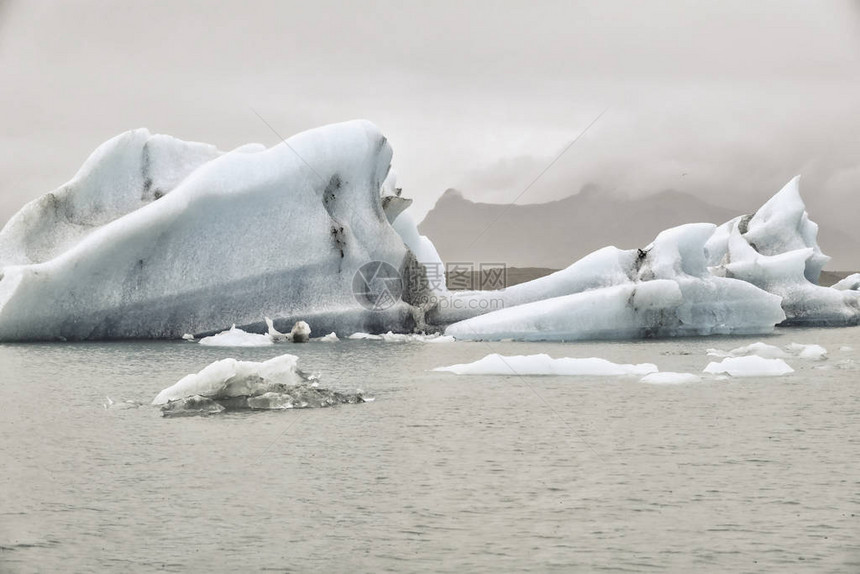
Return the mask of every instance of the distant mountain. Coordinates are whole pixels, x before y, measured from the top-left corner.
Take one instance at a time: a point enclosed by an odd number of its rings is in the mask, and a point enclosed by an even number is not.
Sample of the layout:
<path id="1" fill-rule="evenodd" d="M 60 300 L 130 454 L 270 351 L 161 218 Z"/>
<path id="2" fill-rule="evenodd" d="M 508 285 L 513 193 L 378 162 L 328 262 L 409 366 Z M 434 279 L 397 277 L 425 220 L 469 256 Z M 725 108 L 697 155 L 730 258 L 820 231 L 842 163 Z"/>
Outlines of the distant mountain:
<path id="1" fill-rule="evenodd" d="M 710 204 L 690 194 L 668 190 L 640 199 L 619 199 L 601 193 L 594 188 L 586 186 L 580 193 L 558 201 L 539 204 L 514 205 L 477 203 L 467 199 L 458 191 L 450 189 L 443 194 L 419 226 L 419 230 L 433 241 L 442 259 L 447 262 L 503 263 L 510 267 L 538 267 L 563 268 L 596 249 L 609 245 L 625 249 L 644 247 L 662 230 L 685 223 L 700 222 L 722 223 L 742 213 Z M 822 247 L 827 254 L 835 255 L 831 249 L 838 248 L 838 256 L 828 268 L 841 269 L 851 261 L 856 266 L 858 242 L 839 230 L 827 229 L 821 231 Z"/>

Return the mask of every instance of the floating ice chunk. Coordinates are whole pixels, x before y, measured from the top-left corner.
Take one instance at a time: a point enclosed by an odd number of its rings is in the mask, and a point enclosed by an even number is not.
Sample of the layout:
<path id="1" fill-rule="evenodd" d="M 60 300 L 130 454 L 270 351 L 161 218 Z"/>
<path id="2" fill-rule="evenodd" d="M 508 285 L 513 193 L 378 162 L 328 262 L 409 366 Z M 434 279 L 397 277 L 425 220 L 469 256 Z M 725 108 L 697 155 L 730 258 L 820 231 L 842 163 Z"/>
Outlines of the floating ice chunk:
<path id="1" fill-rule="evenodd" d="M 412 334 L 394 333 L 390 331 L 381 335 L 381 339 L 386 342 L 404 342 L 413 341 L 414 339 Z"/>
<path id="2" fill-rule="evenodd" d="M 707 349 L 708 356 L 717 357 L 740 357 L 753 355 L 768 359 L 796 357 L 804 359 L 821 360 L 826 358 L 827 352 L 825 348 L 819 345 L 806 345 L 795 343 L 788 344 L 782 349 L 778 347 L 761 342 L 757 342 L 752 344 L 736 348 L 729 351 L 724 351 L 716 349 Z"/>
<path id="3" fill-rule="evenodd" d="M 219 413 L 225 410 L 240 409 L 263 410 L 280 410 L 294 408 L 317 408 L 343 404 L 351 404 L 365 402 L 360 393 L 352 394 L 339 392 L 321 388 L 311 378 L 297 369 L 297 356 L 283 355 L 264 362 L 250 362 L 227 359 L 214 362 L 195 374 L 188 375 L 172 386 L 160 392 L 153 401 L 153 405 L 163 405 L 162 412 L 164 416 L 176 416 Z"/>
<path id="4" fill-rule="evenodd" d="M 195 341 L 195 338 L 193 334 L 186 333 L 182 335 L 182 339 L 186 341 L 193 342 Z"/>
<path id="5" fill-rule="evenodd" d="M 420 340 L 427 343 L 452 343 L 456 341 L 455 337 L 447 335 L 427 335 L 422 337 L 424 338 Z"/>
<path id="6" fill-rule="evenodd" d="M 494 353 L 472 363 L 433 368 L 433 371 L 448 372 L 460 375 L 577 375 L 600 376 L 643 375 L 657 372 L 657 367 L 651 363 L 635 364 L 617 364 L 601 358 L 574 358 L 566 357 L 555 359 L 545 354 L 518 356 L 505 356 Z"/>
<path id="7" fill-rule="evenodd" d="M 269 335 L 249 333 L 233 325 L 230 329 L 211 336 L 205 337 L 200 340 L 199 344 L 205 346 L 228 347 L 256 347 L 269 346 L 275 344 Z"/>
<path id="8" fill-rule="evenodd" d="M 246 395 L 262 394 L 276 385 L 295 385 L 305 381 L 305 377 L 297 368 L 298 357 L 287 353 L 264 362 L 238 361 L 231 358 L 220 360 L 212 363 L 197 373 L 187 375 L 175 384 L 161 391 L 152 402 L 156 405 L 164 404 L 169 401 L 196 395 L 217 399 L 221 399 Z"/>
<path id="9" fill-rule="evenodd" d="M 376 335 L 360 332 L 354 333 L 348 337 L 349 339 L 364 340 L 378 340 L 386 342 L 394 342 L 398 343 L 407 342 L 444 343 L 455 342 L 455 337 L 437 334 L 401 333 L 395 333 L 390 331 L 380 335 Z"/>
<path id="10" fill-rule="evenodd" d="M 860 290 L 860 273 L 855 273 L 844 278 L 832 286 L 833 289 L 842 290 L 852 290 L 856 291 Z"/>
<path id="11" fill-rule="evenodd" d="M 317 339 L 318 341 L 323 342 L 337 342 L 340 340 L 335 332 L 332 332 L 328 334 Z"/>
<path id="12" fill-rule="evenodd" d="M 649 374 L 642 378 L 639 382 L 660 385 L 665 385 L 684 384 L 701 382 L 701 377 L 697 375 L 689 373 L 665 372 L 658 372 Z"/>
<path id="13" fill-rule="evenodd" d="M 765 358 L 786 358 L 792 355 L 778 347 L 761 342 L 757 342 L 752 344 L 736 348 L 729 351 L 723 351 L 716 349 L 708 349 L 706 355 L 716 357 L 736 357 L 754 355 Z"/>
<path id="14" fill-rule="evenodd" d="M 822 346 L 815 344 L 810 344 L 806 345 L 796 343 L 792 343 L 786 346 L 786 350 L 792 355 L 803 359 L 822 360 L 827 358 L 827 350 Z"/>
<path id="15" fill-rule="evenodd" d="M 741 357 L 729 357 L 718 363 L 714 362 L 709 363 L 702 372 L 713 374 L 725 373 L 735 377 L 749 377 L 778 376 L 790 373 L 795 371 L 786 363 L 781 359 L 769 359 L 753 355 Z"/>

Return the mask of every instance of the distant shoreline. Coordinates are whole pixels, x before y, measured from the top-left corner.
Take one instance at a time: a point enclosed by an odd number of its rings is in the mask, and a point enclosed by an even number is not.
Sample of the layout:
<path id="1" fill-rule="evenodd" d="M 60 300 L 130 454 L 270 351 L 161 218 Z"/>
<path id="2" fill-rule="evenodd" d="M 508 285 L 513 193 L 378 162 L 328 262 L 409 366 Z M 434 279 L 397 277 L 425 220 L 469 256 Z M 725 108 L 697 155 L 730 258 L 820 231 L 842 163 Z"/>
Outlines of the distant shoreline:
<path id="1" fill-rule="evenodd" d="M 559 270 L 557 269 L 538 267 L 508 267 L 505 271 L 505 277 L 504 286 L 509 287 L 548 275 Z M 842 279 L 856 272 L 853 271 L 822 271 L 819 281 L 819 285 L 826 286 L 831 286 Z M 467 285 L 449 285 L 448 288 L 452 290 L 483 290 L 482 281 L 486 281 L 482 276 L 480 271 L 473 271 L 471 286 Z"/>

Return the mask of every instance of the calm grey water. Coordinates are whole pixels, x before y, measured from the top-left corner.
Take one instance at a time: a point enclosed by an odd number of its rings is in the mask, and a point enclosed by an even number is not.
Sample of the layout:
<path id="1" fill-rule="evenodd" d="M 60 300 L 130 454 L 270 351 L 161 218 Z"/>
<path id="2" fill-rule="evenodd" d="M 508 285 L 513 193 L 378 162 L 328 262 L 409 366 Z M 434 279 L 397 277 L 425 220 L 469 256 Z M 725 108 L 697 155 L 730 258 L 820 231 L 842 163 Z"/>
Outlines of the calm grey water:
<path id="1" fill-rule="evenodd" d="M 183 342 L 0 345 L 0 570 L 15 572 L 279 571 L 444 572 L 532 571 L 537 572 L 860 572 L 860 328 L 825 330 L 783 330 L 773 337 L 690 339 L 646 342 L 558 344 L 486 343 L 429 344 L 349 341 L 252 349 L 213 349 Z M 296 353 L 304 370 L 321 372 L 323 385 L 342 390 L 364 389 L 376 402 L 317 410 L 233 414 L 207 418 L 162 419 L 156 407 L 104 409 L 104 398 L 149 402 L 160 389 L 222 357 L 262 360 L 284 352 Z M 707 364 L 706 347 L 731 348 L 758 340 L 773 344 L 820 343 L 831 352 L 827 362 L 789 361 L 798 372 L 781 378 L 723 380 L 676 386 L 648 386 L 633 378 L 555 377 L 463 377 L 427 371 L 433 367 L 475 360 L 491 352 L 605 358 L 620 362 L 654 362 L 663 370 L 698 372 Z"/>

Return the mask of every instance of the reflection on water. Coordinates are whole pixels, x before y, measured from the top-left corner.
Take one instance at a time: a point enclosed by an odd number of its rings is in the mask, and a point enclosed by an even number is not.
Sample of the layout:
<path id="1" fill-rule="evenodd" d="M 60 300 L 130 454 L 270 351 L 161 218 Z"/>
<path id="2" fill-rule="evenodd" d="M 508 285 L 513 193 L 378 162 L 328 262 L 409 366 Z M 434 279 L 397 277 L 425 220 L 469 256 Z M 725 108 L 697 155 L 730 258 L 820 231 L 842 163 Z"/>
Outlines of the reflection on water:
<path id="1" fill-rule="evenodd" d="M 772 337 L 569 344 L 461 343 L 442 345 L 356 341 L 249 349 L 219 349 L 184 343 L 0 345 L 0 464 L 0 571 L 344 571 L 716 571 L 860 571 L 860 328 L 825 330 L 784 330 Z M 219 358 L 264 360 L 284 351 L 300 355 L 300 368 L 321 374 L 321 384 L 344 393 L 362 389 L 377 401 L 319 410 L 227 413 L 217 417 L 165 419 L 149 403 L 158 391 Z M 706 348 L 730 349 L 758 340 L 780 346 L 793 342 L 822 344 L 830 353 L 826 362 L 786 359 L 797 371 L 787 377 L 715 380 L 683 385 L 646 385 L 634 377 L 462 377 L 428 371 L 434 367 L 473 361 L 491 352 L 603 358 L 622 363 L 654 362 L 664 371 L 700 373 L 709 360 Z M 105 408 L 106 398 L 130 408 Z"/>

